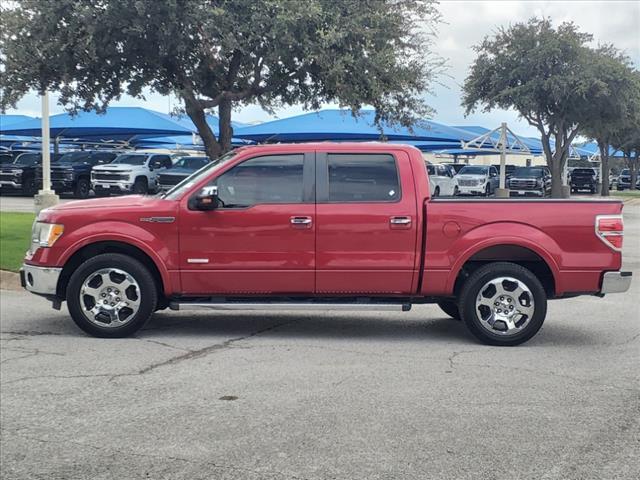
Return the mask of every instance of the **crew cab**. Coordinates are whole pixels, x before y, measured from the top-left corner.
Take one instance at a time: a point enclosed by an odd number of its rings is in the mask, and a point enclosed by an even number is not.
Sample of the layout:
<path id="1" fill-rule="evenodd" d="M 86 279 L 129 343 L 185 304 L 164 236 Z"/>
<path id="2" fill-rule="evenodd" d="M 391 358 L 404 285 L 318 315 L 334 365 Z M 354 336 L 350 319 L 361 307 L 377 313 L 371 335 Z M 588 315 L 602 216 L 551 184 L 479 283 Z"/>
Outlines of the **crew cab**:
<path id="1" fill-rule="evenodd" d="M 40 153 L 25 152 L 18 155 L 12 163 L 4 163 L 0 165 L 0 189 L 4 192 L 19 192 L 23 195 L 28 196 L 32 196 L 37 193 L 38 185 L 36 179 L 36 170 L 41 164 L 42 158 Z M 61 154 L 57 154 L 51 153 L 50 158 L 52 166 L 60 158 Z"/>
<path id="2" fill-rule="evenodd" d="M 541 166 L 539 167 L 517 167 L 512 173 L 506 184 L 511 196 L 524 196 L 531 195 L 541 197 L 545 197 L 551 193 L 551 174 L 548 167 Z"/>
<path id="3" fill-rule="evenodd" d="M 117 153 L 105 151 L 78 151 L 66 153 L 60 157 L 58 161 L 51 166 L 51 187 L 58 193 L 72 192 L 74 197 L 82 199 L 89 197 L 91 186 L 91 173 L 94 166 L 106 164 L 110 163 L 117 157 Z M 42 186 L 42 169 L 40 165 L 36 170 L 36 181 L 38 185 Z"/>
<path id="4" fill-rule="evenodd" d="M 33 225 L 32 242 L 21 271 L 22 284 L 29 291 L 49 298 L 57 309 L 66 300 L 71 317 L 82 330 L 99 337 L 120 337 L 134 334 L 158 309 L 205 309 L 210 311 L 288 309 L 407 311 L 415 304 L 436 303 L 449 315 L 463 320 L 471 332 L 488 345 L 517 345 L 533 337 L 545 321 L 548 299 L 625 292 L 629 287 L 632 274 L 620 271 L 623 236 L 622 204 L 619 200 L 432 199 L 426 166 L 420 151 L 410 146 L 381 143 L 312 143 L 308 144 L 277 144 L 238 148 L 198 171 L 163 195 L 89 199 L 66 203 L 41 211 Z"/>
<path id="5" fill-rule="evenodd" d="M 172 166 L 171 156 L 167 154 L 154 154 L 133 152 L 121 154 L 109 164 L 95 167 L 92 171 L 91 178 L 91 185 L 97 196 L 107 196 L 113 193 L 129 193 L 144 194 L 158 191 L 157 177 L 158 173 Z"/>

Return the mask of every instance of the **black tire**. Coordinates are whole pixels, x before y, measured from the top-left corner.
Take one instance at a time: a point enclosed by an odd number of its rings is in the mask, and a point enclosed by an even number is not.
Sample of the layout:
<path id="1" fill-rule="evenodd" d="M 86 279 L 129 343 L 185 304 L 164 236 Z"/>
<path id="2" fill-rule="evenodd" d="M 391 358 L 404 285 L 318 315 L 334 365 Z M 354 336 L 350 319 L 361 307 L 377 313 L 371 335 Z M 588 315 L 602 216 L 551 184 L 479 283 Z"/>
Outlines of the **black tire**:
<path id="1" fill-rule="evenodd" d="M 461 319 L 465 322 L 472 334 L 484 344 L 499 346 L 513 346 L 521 344 L 532 338 L 542 326 L 546 316 L 547 304 L 547 296 L 543 286 L 536 276 L 529 270 L 519 265 L 508 262 L 496 262 L 485 265 L 474 272 L 465 282 L 460 293 L 458 304 Z M 503 335 L 491 332 L 483 326 L 476 310 L 476 300 L 487 282 L 502 277 L 511 277 L 523 283 L 530 291 L 535 304 L 533 314 L 527 323 L 517 332 L 510 335 Z"/>
<path id="2" fill-rule="evenodd" d="M 457 186 L 454 187 L 453 196 L 458 196 L 459 194 L 459 187 Z"/>
<path id="3" fill-rule="evenodd" d="M 134 194 L 141 194 L 143 195 L 148 193 L 148 183 L 146 178 L 137 178 L 134 183 L 132 190 Z"/>
<path id="4" fill-rule="evenodd" d="M 444 300 L 437 303 L 441 310 L 453 319 L 460 320 L 460 317 L 457 302 L 450 300 Z"/>
<path id="5" fill-rule="evenodd" d="M 440 194 L 440 190 L 439 186 L 437 186 L 434 191 L 434 195 L 433 196 L 434 198 L 439 196 Z"/>
<path id="6" fill-rule="evenodd" d="M 74 191 L 74 198 L 85 199 L 89 197 L 90 189 L 90 183 L 88 179 L 84 178 L 80 178 L 77 182 Z"/>
<path id="7" fill-rule="evenodd" d="M 35 195 L 37 193 L 37 189 L 35 179 L 33 176 L 30 176 L 25 179 L 23 179 L 22 188 L 22 195 L 31 197 Z"/>
<path id="8" fill-rule="evenodd" d="M 78 327 L 92 336 L 106 338 L 121 338 L 131 335 L 143 327 L 156 309 L 158 302 L 158 290 L 153 277 L 147 268 L 139 261 L 129 256 L 115 253 L 107 253 L 98 255 L 86 261 L 78 267 L 71 277 L 66 290 L 66 297 L 69 313 Z M 106 321 L 104 327 L 96 324 L 85 315 L 80 297 L 80 292 L 84 281 L 100 269 L 115 268 L 127 272 L 139 284 L 140 305 L 138 310 L 127 322 L 120 326 L 109 327 Z"/>
<path id="9" fill-rule="evenodd" d="M 491 195 L 491 187 L 489 183 L 488 183 L 485 188 L 485 197 L 490 197 Z"/>

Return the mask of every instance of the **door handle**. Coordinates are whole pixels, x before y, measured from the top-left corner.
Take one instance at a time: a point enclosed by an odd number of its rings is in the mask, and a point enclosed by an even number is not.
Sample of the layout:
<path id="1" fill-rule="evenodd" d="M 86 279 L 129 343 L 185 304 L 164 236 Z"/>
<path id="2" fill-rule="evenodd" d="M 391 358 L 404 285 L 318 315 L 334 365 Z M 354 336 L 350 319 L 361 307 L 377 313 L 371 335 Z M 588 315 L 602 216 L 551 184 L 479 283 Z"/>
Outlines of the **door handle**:
<path id="1" fill-rule="evenodd" d="M 397 217 L 391 217 L 390 220 L 390 224 L 393 225 L 410 225 L 412 221 L 411 217 L 399 216 Z"/>
<path id="2" fill-rule="evenodd" d="M 389 221 L 391 229 L 407 229 L 405 230 L 411 229 L 412 219 L 410 216 L 392 216 Z"/>
<path id="3" fill-rule="evenodd" d="M 312 218 L 307 216 L 295 216 L 290 218 L 290 224 L 295 227 L 308 228 L 311 226 L 312 222 Z"/>

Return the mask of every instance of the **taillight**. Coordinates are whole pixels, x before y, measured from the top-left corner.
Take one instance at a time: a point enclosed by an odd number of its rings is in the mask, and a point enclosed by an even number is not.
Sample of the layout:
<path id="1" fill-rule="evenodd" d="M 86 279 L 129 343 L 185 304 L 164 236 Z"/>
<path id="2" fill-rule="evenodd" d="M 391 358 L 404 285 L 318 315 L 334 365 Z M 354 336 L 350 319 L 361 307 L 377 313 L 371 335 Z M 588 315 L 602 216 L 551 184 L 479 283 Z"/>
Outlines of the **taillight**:
<path id="1" fill-rule="evenodd" d="M 623 243 L 623 234 L 624 228 L 622 215 L 597 215 L 595 223 L 595 231 L 597 236 L 609 247 L 616 251 L 621 251 Z"/>

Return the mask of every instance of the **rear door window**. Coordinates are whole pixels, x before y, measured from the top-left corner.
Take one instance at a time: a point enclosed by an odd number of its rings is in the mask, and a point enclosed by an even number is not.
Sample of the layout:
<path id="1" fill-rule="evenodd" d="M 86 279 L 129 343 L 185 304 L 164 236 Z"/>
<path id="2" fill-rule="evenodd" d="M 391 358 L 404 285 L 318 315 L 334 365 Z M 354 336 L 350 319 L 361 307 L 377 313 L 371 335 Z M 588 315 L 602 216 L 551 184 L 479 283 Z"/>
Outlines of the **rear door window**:
<path id="1" fill-rule="evenodd" d="M 398 172 L 395 160 L 392 154 L 327 154 L 328 172 L 329 202 L 394 202 L 399 200 L 401 195 Z"/>

